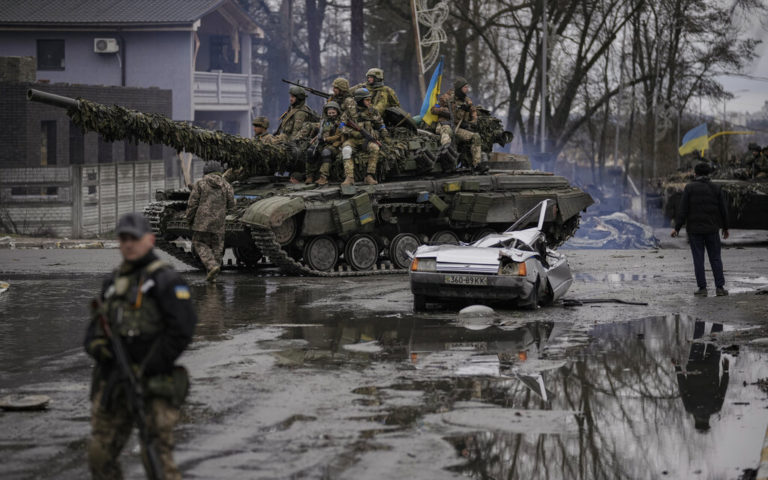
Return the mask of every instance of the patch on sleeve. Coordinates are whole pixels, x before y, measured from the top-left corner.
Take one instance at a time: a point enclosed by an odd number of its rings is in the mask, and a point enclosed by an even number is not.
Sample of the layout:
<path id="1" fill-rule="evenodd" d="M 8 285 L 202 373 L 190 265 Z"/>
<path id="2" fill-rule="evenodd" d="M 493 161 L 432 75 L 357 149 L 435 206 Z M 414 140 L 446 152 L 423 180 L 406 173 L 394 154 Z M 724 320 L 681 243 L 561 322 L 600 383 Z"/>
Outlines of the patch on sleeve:
<path id="1" fill-rule="evenodd" d="M 177 285 L 174 290 L 176 298 L 182 300 L 186 300 L 190 299 L 191 296 L 190 291 L 188 287 L 183 285 Z"/>

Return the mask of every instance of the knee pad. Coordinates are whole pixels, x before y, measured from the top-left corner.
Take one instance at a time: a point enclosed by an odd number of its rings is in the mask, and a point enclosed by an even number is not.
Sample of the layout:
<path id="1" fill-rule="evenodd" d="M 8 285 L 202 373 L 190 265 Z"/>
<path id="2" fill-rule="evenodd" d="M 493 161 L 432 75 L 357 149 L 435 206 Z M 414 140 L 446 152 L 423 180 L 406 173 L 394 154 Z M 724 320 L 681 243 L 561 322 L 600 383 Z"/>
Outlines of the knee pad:
<path id="1" fill-rule="evenodd" d="M 321 153 L 321 159 L 323 163 L 327 163 L 331 162 L 332 158 L 332 154 L 331 150 L 327 149 L 323 149 Z"/>
<path id="2" fill-rule="evenodd" d="M 347 145 L 343 147 L 342 152 L 342 158 L 346 160 L 351 158 L 353 152 L 353 148 L 351 146 Z"/>

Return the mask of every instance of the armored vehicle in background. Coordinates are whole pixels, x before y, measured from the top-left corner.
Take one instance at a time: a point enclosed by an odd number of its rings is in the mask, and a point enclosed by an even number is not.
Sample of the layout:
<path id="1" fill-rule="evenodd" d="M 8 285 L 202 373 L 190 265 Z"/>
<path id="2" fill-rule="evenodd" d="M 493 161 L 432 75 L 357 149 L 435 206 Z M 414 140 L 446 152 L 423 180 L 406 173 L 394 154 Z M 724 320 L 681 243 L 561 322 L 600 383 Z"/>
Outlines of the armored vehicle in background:
<path id="1" fill-rule="evenodd" d="M 590 195 L 571 186 L 565 178 L 531 170 L 527 157 L 491 153 L 494 142 L 503 145 L 511 141 L 511 134 L 503 130 L 500 121 L 481 108 L 477 129 L 481 136 L 488 171 L 479 175 L 469 169 L 469 153 L 440 147 L 437 135 L 418 129 L 405 111 L 390 108 L 384 117 L 392 136 L 384 142 L 377 177 L 384 182 L 373 186 L 309 185 L 289 183 L 287 176 L 271 175 L 277 171 L 291 171 L 302 165 L 307 145 L 271 144 L 202 129 L 155 114 L 144 114 L 116 106 L 111 107 L 30 90 L 28 98 L 64 108 L 75 123 L 85 131 L 96 131 L 109 141 L 121 139 L 165 144 L 209 160 L 227 162 L 237 201 L 235 208 L 227 213 L 225 246 L 232 249 L 241 268 L 277 267 L 284 274 L 334 276 L 369 275 L 379 273 L 404 272 L 410 264 L 410 256 L 420 244 L 466 243 L 506 228 L 543 199 L 550 199 L 555 207 L 548 210 L 543 229 L 551 246 L 559 245 L 576 232 L 581 212 L 594 202 Z M 144 210 L 158 237 L 157 246 L 194 267 L 202 267 L 194 254 L 185 250 L 176 239 L 192 237 L 184 213 L 189 192 L 185 190 L 157 191 L 156 200 Z M 340 179 L 341 161 L 331 167 L 332 178 Z M 362 179 L 367 158 L 360 156 L 357 167 Z"/>

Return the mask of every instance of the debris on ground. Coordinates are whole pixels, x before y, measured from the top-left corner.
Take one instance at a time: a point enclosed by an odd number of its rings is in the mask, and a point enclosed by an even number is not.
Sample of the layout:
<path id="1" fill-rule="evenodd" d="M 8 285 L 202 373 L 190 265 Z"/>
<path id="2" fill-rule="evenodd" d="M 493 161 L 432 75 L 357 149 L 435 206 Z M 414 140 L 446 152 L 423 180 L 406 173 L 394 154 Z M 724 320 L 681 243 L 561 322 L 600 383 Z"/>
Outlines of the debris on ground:
<path id="1" fill-rule="evenodd" d="M 652 227 L 633 220 L 626 213 L 616 212 L 609 215 L 588 217 L 583 219 L 576 233 L 562 248 L 586 249 L 624 249 L 659 248 L 660 242 L 658 238 L 654 236 Z"/>
<path id="2" fill-rule="evenodd" d="M 11 411 L 19 411 L 42 410 L 46 409 L 51 399 L 45 395 L 24 395 L 14 394 L 0 398 L 0 409 Z"/>

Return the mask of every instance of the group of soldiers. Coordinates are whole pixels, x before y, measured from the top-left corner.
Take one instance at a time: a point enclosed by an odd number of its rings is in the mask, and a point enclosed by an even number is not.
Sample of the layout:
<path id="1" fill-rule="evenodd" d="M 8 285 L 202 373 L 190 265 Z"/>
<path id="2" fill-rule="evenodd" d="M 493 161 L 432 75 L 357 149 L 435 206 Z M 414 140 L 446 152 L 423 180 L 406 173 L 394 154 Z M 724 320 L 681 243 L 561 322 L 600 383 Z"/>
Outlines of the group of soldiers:
<path id="1" fill-rule="evenodd" d="M 388 108 L 401 107 L 396 92 L 384 83 L 384 72 L 379 67 L 367 70 L 365 82 L 351 87 L 347 78 L 338 78 L 333 81 L 333 93 L 328 97 L 320 117 L 306 104 L 307 92 L 302 86 L 292 85 L 289 90 L 290 107 L 280 116 L 280 124 L 273 135 L 268 133 L 269 123 L 267 117 L 256 117 L 253 121 L 254 139 L 269 144 L 309 141 L 309 154 L 305 167 L 307 184 L 326 185 L 329 181 L 331 163 L 340 155 L 343 161 L 344 173 L 343 185 L 355 184 L 354 167 L 360 155 L 367 155 L 365 185 L 377 185 L 376 173 L 381 148 L 390 134 L 382 117 Z M 482 161 L 481 136 L 472 130 L 478 118 L 477 110 L 468 95 L 469 87 L 467 80 L 460 77 L 454 83 L 453 88 L 439 97 L 438 103 L 432 108 L 432 113 L 438 117 L 438 122 L 429 128 L 440 137 L 440 142 L 443 147 L 451 146 L 455 138 L 460 145 L 466 143 L 470 145 L 473 169 Z"/>
<path id="2" fill-rule="evenodd" d="M 763 178 L 768 176 L 768 146 L 762 147 L 755 143 L 751 143 L 747 146 L 749 151 L 742 160 L 741 168 L 745 169 L 746 173 L 749 178 Z"/>

